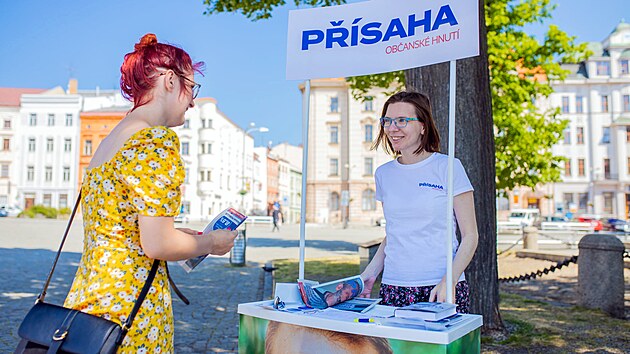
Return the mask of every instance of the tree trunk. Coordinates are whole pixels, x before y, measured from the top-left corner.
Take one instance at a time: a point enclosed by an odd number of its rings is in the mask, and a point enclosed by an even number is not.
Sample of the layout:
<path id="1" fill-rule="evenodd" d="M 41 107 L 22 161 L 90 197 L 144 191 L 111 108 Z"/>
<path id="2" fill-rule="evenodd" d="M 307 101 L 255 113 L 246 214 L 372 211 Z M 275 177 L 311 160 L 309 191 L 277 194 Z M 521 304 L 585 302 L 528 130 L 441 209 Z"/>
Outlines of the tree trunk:
<path id="1" fill-rule="evenodd" d="M 498 307 L 499 297 L 496 243 L 495 158 L 487 50 L 487 42 L 483 0 L 479 0 L 480 16 L 480 56 L 457 61 L 455 154 L 463 163 L 474 189 L 475 206 L 479 235 L 479 243 L 474 257 L 466 272 L 466 276 L 471 286 L 471 312 L 484 315 L 484 330 L 502 330 L 503 326 Z M 407 89 L 428 94 L 433 106 L 433 112 L 441 139 L 441 151 L 446 154 L 448 149 L 449 63 L 443 63 L 425 67 L 412 69 L 405 71 Z"/>

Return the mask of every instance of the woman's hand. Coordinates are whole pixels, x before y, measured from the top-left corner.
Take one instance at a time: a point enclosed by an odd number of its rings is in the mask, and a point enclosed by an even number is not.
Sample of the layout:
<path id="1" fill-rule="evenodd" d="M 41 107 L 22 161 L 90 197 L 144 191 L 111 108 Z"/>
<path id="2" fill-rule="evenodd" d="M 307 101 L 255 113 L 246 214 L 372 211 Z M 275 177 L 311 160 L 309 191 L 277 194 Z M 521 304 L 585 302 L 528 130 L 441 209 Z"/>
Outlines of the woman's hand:
<path id="1" fill-rule="evenodd" d="M 438 302 L 446 302 L 447 291 L 446 286 L 446 279 L 444 278 L 431 290 L 429 300 L 431 302 L 437 301 Z M 455 303 L 455 297 L 456 283 L 454 283 L 452 288 L 453 292 L 452 297 L 452 303 Z"/>
<path id="2" fill-rule="evenodd" d="M 358 297 L 365 298 L 370 298 L 371 294 L 376 278 L 376 276 L 370 276 L 362 274 L 361 277 L 363 280 L 364 284 L 364 288 L 362 293 L 358 295 Z"/>
<path id="3" fill-rule="evenodd" d="M 230 231 L 221 229 L 211 231 L 204 235 L 204 237 L 208 237 L 212 241 L 211 250 L 210 254 L 220 256 L 225 254 L 230 251 L 234 244 L 234 240 L 239 233 L 236 231 Z"/>

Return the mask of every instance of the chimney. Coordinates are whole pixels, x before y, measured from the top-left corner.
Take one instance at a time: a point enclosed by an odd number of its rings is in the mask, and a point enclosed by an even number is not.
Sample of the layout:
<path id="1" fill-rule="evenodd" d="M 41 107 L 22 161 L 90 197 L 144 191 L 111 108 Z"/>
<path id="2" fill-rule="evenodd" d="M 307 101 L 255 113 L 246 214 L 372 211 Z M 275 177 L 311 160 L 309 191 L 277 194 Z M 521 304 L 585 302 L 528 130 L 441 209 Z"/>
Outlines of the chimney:
<path id="1" fill-rule="evenodd" d="M 68 88 L 67 93 L 70 94 L 77 94 L 78 92 L 78 80 L 76 79 L 70 79 L 68 83 Z"/>

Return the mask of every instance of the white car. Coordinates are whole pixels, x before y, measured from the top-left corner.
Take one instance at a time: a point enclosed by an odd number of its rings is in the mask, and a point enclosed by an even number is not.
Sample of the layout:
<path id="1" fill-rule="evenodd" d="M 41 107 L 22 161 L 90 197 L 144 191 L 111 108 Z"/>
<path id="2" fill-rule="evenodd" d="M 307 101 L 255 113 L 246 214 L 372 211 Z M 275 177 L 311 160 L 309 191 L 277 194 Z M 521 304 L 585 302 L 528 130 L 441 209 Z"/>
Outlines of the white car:
<path id="1" fill-rule="evenodd" d="M 5 205 L 0 205 L 0 210 L 4 210 L 7 211 L 9 217 L 15 217 L 19 215 L 22 211 L 22 209 L 14 205 L 13 205 L 3 204 Z"/>

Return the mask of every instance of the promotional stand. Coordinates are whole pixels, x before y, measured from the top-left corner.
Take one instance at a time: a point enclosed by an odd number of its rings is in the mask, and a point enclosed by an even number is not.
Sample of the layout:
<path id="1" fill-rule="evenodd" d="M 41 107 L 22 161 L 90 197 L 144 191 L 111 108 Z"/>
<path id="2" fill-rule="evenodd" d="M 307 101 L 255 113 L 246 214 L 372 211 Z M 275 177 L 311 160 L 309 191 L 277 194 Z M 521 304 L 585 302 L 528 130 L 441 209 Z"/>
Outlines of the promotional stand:
<path id="1" fill-rule="evenodd" d="M 303 157 L 298 280 L 304 280 L 307 166 L 310 104 L 310 79 L 364 75 L 412 68 L 450 61 L 449 114 L 447 233 L 446 237 L 447 299 L 453 299 L 452 272 L 452 241 L 454 236 L 453 209 L 453 170 L 455 139 L 455 110 L 456 60 L 479 55 L 479 19 L 478 1 L 447 2 L 443 0 L 392 0 L 388 1 L 369 1 L 337 6 L 290 11 L 287 47 L 287 79 L 306 79 L 303 100 Z M 319 312 L 307 313 L 293 313 L 274 309 L 271 301 L 240 304 L 239 353 L 274 353 L 271 337 L 282 336 L 285 344 L 284 352 L 292 352 L 286 346 L 300 338 L 300 352 L 324 352 L 325 339 L 314 340 L 315 336 L 326 334 L 323 338 L 340 338 L 344 335 L 365 336 L 372 338 L 385 338 L 388 349 L 375 352 L 408 353 L 479 353 L 482 317 L 478 315 L 463 315 L 463 320 L 456 325 L 439 331 L 430 331 L 420 326 L 394 324 L 389 320 L 379 320 L 380 323 L 357 323 L 355 313 L 345 314 L 341 311 L 329 316 Z M 367 353 L 364 348 L 356 347 L 349 352 Z"/>

